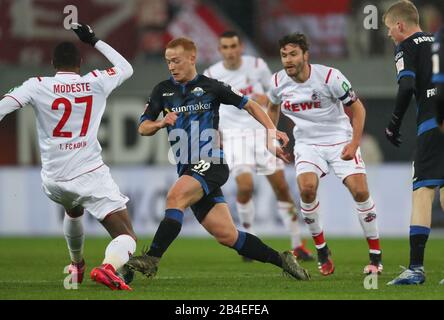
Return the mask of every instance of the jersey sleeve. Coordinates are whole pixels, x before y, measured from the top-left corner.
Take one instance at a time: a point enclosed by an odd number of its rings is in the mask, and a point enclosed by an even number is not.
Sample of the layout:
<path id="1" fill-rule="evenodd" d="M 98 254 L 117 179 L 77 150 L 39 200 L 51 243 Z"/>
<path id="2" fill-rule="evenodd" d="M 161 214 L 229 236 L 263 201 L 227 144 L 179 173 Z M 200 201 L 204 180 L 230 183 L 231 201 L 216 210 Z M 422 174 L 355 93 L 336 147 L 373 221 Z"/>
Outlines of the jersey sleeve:
<path id="1" fill-rule="evenodd" d="M 354 103 L 358 99 L 354 91 L 350 82 L 339 70 L 335 69 L 331 69 L 332 73 L 327 81 L 327 86 L 329 86 L 330 91 L 333 97 L 340 100 L 345 106 L 349 106 Z"/>
<path id="2" fill-rule="evenodd" d="M 149 97 L 147 102 L 145 106 L 145 110 L 141 117 L 140 118 L 139 124 L 146 120 L 156 121 L 163 109 L 161 96 L 160 91 L 158 86 L 156 86 L 153 90 L 151 96 Z"/>
<path id="3" fill-rule="evenodd" d="M 33 100 L 35 85 L 36 87 L 36 79 L 31 78 L 23 83 L 23 84 L 10 90 L 7 94 L 4 95 L 4 97 L 8 97 L 15 100 L 18 104 L 20 108 L 28 104 L 31 104 Z"/>
<path id="4" fill-rule="evenodd" d="M 11 97 L 5 96 L 4 98 L 0 100 L 0 121 L 8 114 L 18 109 L 20 109 L 20 104 L 15 100 Z"/>
<path id="5" fill-rule="evenodd" d="M 416 77 L 415 56 L 412 48 L 408 46 L 408 43 L 401 43 L 397 48 L 395 55 L 395 64 L 397 72 L 397 79 L 398 83 L 402 77 L 407 76 L 415 78 Z"/>
<path id="6" fill-rule="evenodd" d="M 97 77 L 106 96 L 110 95 L 112 91 L 122 84 L 127 78 L 126 74 L 118 67 L 112 67 L 105 70 L 95 70 L 90 73 L 94 76 L 92 77 Z"/>
<path id="7" fill-rule="evenodd" d="M 279 96 L 278 86 L 279 82 L 279 72 L 274 73 L 269 79 L 268 77 L 269 82 L 268 86 L 271 88 L 267 91 L 268 100 L 269 99 L 271 103 L 276 105 L 281 104 L 281 99 Z"/>
<path id="8" fill-rule="evenodd" d="M 244 107 L 248 101 L 248 98 L 244 96 L 244 95 L 234 88 L 227 84 L 219 81 L 214 81 L 214 89 L 217 95 L 218 100 L 222 103 L 228 105 L 232 105 L 240 109 Z"/>
<path id="9" fill-rule="evenodd" d="M 435 41 L 432 46 L 432 59 L 433 71 L 432 82 L 436 84 L 444 85 L 444 27 L 435 35 Z"/>
<path id="10" fill-rule="evenodd" d="M 131 77 L 133 73 L 133 69 L 130 63 L 119 53 L 113 48 L 109 45 L 103 41 L 99 40 L 95 45 L 95 48 L 105 56 L 114 66 L 110 68 L 102 71 L 97 72 L 93 71 L 92 74 L 100 79 L 105 95 L 107 96 L 116 88 L 120 85 L 127 79 Z"/>

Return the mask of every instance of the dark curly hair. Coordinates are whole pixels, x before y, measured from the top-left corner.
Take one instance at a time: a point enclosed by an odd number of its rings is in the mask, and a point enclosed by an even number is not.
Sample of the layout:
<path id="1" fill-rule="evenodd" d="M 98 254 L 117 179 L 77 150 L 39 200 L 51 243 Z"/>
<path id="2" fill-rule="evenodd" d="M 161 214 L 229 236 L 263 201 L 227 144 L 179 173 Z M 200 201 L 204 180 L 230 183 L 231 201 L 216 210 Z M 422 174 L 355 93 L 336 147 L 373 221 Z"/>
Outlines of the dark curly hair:
<path id="1" fill-rule="evenodd" d="M 292 34 L 285 35 L 285 36 L 278 40 L 279 46 L 280 48 L 284 48 L 287 44 L 291 44 L 298 45 L 304 53 L 308 51 L 309 49 L 309 44 L 307 38 L 304 34 L 298 33 L 292 33 Z"/>

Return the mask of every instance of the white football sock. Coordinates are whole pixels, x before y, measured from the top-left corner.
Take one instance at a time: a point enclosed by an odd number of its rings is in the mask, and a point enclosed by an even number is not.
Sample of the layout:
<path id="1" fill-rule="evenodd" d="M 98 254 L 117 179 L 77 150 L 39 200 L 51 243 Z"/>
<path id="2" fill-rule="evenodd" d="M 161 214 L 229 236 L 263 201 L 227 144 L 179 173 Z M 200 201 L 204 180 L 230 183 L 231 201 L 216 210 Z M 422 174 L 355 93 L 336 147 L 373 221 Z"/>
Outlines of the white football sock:
<path id="1" fill-rule="evenodd" d="M 111 241 L 107 247 L 105 253 L 105 259 L 103 260 L 103 264 L 111 264 L 114 268 L 116 270 L 124 265 L 129 259 L 131 255 L 135 252 L 136 248 L 136 242 L 131 236 L 127 235 L 120 235 Z"/>
<path id="2" fill-rule="evenodd" d="M 252 199 L 250 199 L 247 203 L 243 204 L 236 201 L 236 206 L 240 221 L 241 224 L 244 229 L 248 232 L 254 234 L 253 229 L 253 225 L 255 214 L 255 210 L 254 203 Z M 244 226 L 247 225 L 247 227 Z"/>
<path id="3" fill-rule="evenodd" d="M 67 244 L 72 263 L 80 263 L 83 259 L 84 232 L 82 220 L 82 216 L 75 218 L 70 217 L 65 213 L 63 224 L 63 231 Z"/>
<path id="4" fill-rule="evenodd" d="M 301 200 L 300 205 L 301 203 L 301 214 L 303 215 L 305 223 L 306 223 L 312 236 L 316 236 L 323 232 L 322 227 L 320 219 L 319 204 L 319 202 L 317 198 L 310 204 L 305 203 Z"/>
<path id="5" fill-rule="evenodd" d="M 296 209 L 293 203 L 281 201 L 277 201 L 278 209 L 278 213 L 282 221 L 286 228 L 290 233 L 292 248 L 293 249 L 300 246 L 302 244 L 299 224 L 296 213 Z"/>
<path id="6" fill-rule="evenodd" d="M 363 230 L 364 234 L 366 238 L 372 240 L 379 239 L 379 234 L 377 224 L 377 217 L 376 213 L 375 204 L 370 196 L 367 201 L 361 202 L 356 202 L 358 216 L 360 224 Z M 374 251 L 379 250 L 379 245 L 375 248 L 369 248 Z"/>

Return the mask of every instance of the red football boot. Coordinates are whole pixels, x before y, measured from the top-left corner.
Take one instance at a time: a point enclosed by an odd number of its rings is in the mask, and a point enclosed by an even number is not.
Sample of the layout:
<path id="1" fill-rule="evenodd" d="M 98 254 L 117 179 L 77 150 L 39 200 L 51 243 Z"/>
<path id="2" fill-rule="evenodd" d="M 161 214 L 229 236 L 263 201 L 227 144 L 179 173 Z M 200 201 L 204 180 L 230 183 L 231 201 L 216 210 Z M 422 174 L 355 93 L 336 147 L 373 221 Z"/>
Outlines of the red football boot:
<path id="1" fill-rule="evenodd" d="M 326 262 L 322 263 L 318 262 L 318 268 L 321 274 L 325 276 L 326 276 L 330 275 L 334 273 L 335 267 L 332 260 L 329 257 Z"/>
<path id="2" fill-rule="evenodd" d="M 323 248 L 319 249 L 317 249 L 318 257 L 318 268 L 321 274 L 325 276 L 326 276 L 330 275 L 334 273 L 335 267 L 333 262 L 331 258 L 331 252 L 327 245 L 326 244 Z"/>
<path id="3" fill-rule="evenodd" d="M 107 286 L 112 290 L 123 290 L 132 291 L 132 288 L 127 285 L 116 273 L 114 267 L 110 264 L 104 264 L 99 267 L 94 268 L 91 272 L 91 279 L 96 282 Z"/>
<path id="4" fill-rule="evenodd" d="M 314 259 L 313 255 L 312 254 L 305 246 L 305 241 L 303 244 L 295 248 L 294 247 L 293 254 L 299 261 L 313 261 Z"/>

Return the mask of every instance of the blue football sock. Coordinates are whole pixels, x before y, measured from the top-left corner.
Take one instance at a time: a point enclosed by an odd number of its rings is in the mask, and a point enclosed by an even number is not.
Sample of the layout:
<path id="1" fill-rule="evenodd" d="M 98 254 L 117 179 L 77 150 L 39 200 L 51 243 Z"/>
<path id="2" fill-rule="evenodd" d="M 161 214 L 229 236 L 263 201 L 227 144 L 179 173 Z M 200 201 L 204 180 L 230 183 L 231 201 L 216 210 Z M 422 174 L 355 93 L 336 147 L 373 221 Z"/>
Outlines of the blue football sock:
<path id="1" fill-rule="evenodd" d="M 424 254 L 426 243 L 428 239 L 430 231 L 430 228 L 422 226 L 410 226 L 410 261 L 409 268 L 412 269 L 423 267 L 424 261 Z"/>

